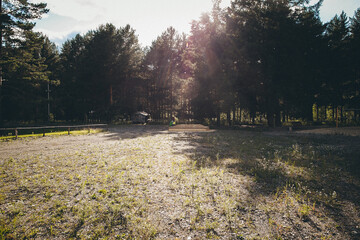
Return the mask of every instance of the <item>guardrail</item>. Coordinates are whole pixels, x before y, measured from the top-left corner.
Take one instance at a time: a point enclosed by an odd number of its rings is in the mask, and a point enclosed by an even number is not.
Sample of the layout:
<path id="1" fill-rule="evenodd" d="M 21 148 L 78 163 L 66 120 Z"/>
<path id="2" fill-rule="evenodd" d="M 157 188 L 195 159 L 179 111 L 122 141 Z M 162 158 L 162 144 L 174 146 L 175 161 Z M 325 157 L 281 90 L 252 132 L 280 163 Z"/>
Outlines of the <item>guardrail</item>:
<path id="1" fill-rule="evenodd" d="M 68 133 L 69 136 L 70 134 L 71 129 L 88 129 L 89 133 L 90 132 L 90 128 L 97 128 L 106 127 L 109 125 L 105 124 L 89 124 L 87 125 L 81 125 L 63 126 L 49 126 L 31 127 L 24 127 L 6 128 L 0 128 L 0 131 L 14 131 L 15 137 L 16 140 L 18 137 L 19 130 L 37 130 L 42 129 L 43 131 L 43 135 L 44 137 L 46 133 L 45 130 L 48 129 L 67 129 Z"/>

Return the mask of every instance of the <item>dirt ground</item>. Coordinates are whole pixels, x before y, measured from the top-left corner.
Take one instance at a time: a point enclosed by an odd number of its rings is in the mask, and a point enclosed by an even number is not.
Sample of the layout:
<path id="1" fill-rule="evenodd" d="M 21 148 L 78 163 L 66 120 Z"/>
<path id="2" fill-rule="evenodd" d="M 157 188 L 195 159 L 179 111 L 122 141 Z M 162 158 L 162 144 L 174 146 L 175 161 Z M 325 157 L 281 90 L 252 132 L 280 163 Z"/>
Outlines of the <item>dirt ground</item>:
<path id="1" fill-rule="evenodd" d="M 360 127 L 341 127 L 337 128 L 333 127 L 331 128 L 319 128 L 304 130 L 300 130 L 296 131 L 297 133 L 308 134 L 318 134 L 333 135 L 337 135 L 356 136 L 360 136 Z"/>
<path id="2" fill-rule="evenodd" d="M 360 239 L 359 190 L 358 158 L 360 138 L 348 138 L 342 135 L 331 141 L 327 138 L 310 138 L 305 134 L 292 134 L 281 136 L 270 136 L 258 132 L 221 130 L 208 132 L 168 131 L 168 126 L 137 126 L 111 127 L 108 132 L 85 135 L 30 138 L 0 143 L 0 239 L 32 238 L 37 239 L 120 239 L 326 239 Z M 348 128 L 334 134 L 359 135 L 359 129 Z M 310 133 L 329 133 L 327 129 L 319 129 Z M 309 133 L 307 129 L 298 133 Z"/>

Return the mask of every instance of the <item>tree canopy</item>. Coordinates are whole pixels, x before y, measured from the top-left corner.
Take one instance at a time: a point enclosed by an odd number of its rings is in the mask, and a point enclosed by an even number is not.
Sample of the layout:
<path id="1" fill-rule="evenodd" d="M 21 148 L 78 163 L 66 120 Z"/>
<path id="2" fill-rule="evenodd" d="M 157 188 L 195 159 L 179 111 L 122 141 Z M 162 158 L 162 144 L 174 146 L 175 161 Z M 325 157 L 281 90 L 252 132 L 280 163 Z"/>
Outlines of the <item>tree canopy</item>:
<path id="1" fill-rule="evenodd" d="M 27 85 L 37 88 L 39 82 L 49 80 L 48 75 L 49 73 L 47 67 L 44 63 L 45 59 L 40 56 L 41 42 L 45 39 L 38 34 L 31 31 L 35 25 L 31 20 L 41 18 L 42 14 L 47 13 L 46 3 L 37 3 L 39 4 L 30 3 L 26 0 L 0 0 L 0 123 L 2 123 L 3 117 L 3 106 L 2 102 L 5 96 L 9 96 L 6 100 L 18 102 L 16 98 L 23 98 L 24 94 L 19 97 L 11 92 L 12 91 L 22 92 L 21 89 Z M 19 116 L 27 115 L 21 105 L 20 109 L 13 109 L 13 105 L 6 103 L 6 111 L 15 112 L 17 113 L 8 115 L 8 120 L 13 119 L 19 119 Z M 10 92 L 4 92 L 8 95 L 3 96 L 1 89 L 3 81 L 3 76 L 7 79 L 12 79 L 9 84 Z M 14 84 L 21 80 L 26 81 L 24 84 Z M 34 111 L 30 115 L 35 116 L 36 110 Z M 27 119 L 22 117 L 20 119 Z M 28 96 L 32 96 L 30 93 Z M 5 71 L 3 75 L 3 70 Z"/>
<path id="2" fill-rule="evenodd" d="M 148 111 L 155 121 L 168 121 L 171 117 L 220 125 L 229 125 L 241 123 L 265 123 L 270 126 L 279 126 L 292 119 L 310 122 L 335 121 L 336 109 L 340 109 L 340 122 L 346 116 L 354 123 L 360 122 L 360 59 L 360 8 L 350 18 L 344 13 L 337 15 L 327 23 L 320 22 L 319 11 L 322 0 L 312 5 L 307 0 L 233 0 L 227 10 L 220 7 L 220 0 L 213 1 L 213 9 L 192 22 L 190 35 L 180 34 L 170 26 L 147 48 L 140 48 L 135 30 L 128 25 L 119 28 L 110 23 L 82 35 L 77 35 L 63 44 L 60 51 L 47 37 L 33 31 L 33 20 L 47 12 L 46 4 L 34 4 L 27 1 L 3 0 L 1 14 L 2 51 L 1 62 L 4 78 L 8 80 L 1 88 L 1 108 L 6 121 L 64 120 L 69 121 L 115 121 L 128 118 L 137 111 Z M 51 97 L 47 98 L 48 84 L 51 92 Z M 51 117 L 46 106 L 51 103 Z"/>

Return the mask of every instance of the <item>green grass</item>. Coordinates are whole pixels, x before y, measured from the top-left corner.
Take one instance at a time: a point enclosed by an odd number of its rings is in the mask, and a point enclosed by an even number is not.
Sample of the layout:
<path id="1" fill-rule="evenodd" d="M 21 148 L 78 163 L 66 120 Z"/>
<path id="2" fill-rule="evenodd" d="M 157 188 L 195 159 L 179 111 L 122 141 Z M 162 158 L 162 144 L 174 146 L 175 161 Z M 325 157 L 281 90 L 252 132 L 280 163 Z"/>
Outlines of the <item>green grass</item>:
<path id="1" fill-rule="evenodd" d="M 0 155 L 0 239 L 189 239 L 277 239 L 358 239 L 360 204 L 359 192 L 360 186 L 359 176 L 360 142 L 359 137 L 296 135 L 271 135 L 267 133 L 248 131 L 218 131 L 211 133 L 166 133 L 154 131 L 143 132 L 143 128 L 135 127 L 123 132 L 111 131 L 106 134 L 89 135 L 83 140 L 67 146 L 67 136 L 47 139 L 48 145 L 57 144 L 53 151 L 41 150 L 42 138 L 27 140 L 0 143 L 0 149 L 11 149 L 15 147 L 23 151 Z"/>
<path id="2" fill-rule="evenodd" d="M 98 129 L 90 129 L 90 133 L 89 130 L 76 130 L 70 131 L 70 135 L 83 135 L 91 133 L 92 134 L 101 132 L 104 130 Z M 22 138 L 35 137 L 33 138 L 43 137 L 43 133 L 34 133 L 34 132 L 30 134 L 18 134 L 18 138 Z M 53 132 L 47 132 L 46 131 L 45 136 L 57 136 L 68 135 L 68 131 L 55 131 Z M 2 136 L 0 137 L 0 141 L 15 139 L 15 135 L 11 135 L 7 136 Z"/>

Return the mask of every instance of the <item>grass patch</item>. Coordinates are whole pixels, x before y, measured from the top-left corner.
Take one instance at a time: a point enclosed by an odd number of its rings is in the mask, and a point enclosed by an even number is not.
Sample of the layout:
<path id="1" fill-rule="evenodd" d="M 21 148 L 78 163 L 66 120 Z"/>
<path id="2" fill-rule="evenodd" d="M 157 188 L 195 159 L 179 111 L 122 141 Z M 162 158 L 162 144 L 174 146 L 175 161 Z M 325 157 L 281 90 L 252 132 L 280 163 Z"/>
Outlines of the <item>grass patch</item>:
<path id="1" fill-rule="evenodd" d="M 74 135 L 70 145 L 68 137 L 48 138 L 46 146 L 57 146 L 51 151 L 44 151 L 41 138 L 0 143 L 3 153 L 0 158 L 0 239 L 20 239 L 29 238 L 50 239 L 54 238 L 71 239 L 265 239 L 359 239 L 360 178 L 359 173 L 360 139 L 355 137 L 333 136 L 272 135 L 260 132 L 219 130 L 212 133 L 167 133 L 154 127 L 148 130 L 141 125 L 123 129 L 110 129 L 110 133 L 85 136 L 79 142 Z M 5 151 L 8 149 L 21 149 L 21 151 Z"/>
<path id="2" fill-rule="evenodd" d="M 70 131 L 70 135 L 78 135 L 93 134 L 98 133 L 104 131 L 101 129 L 90 129 L 90 131 L 88 130 L 76 130 Z M 25 138 L 32 137 L 34 138 L 43 137 L 44 134 L 42 133 L 36 133 L 34 132 L 30 134 L 26 134 L 18 135 L 18 138 Z M 55 131 L 53 132 L 47 132 L 46 131 L 45 136 L 59 136 L 68 135 L 68 131 Z M 13 135 L 9 135 L 11 136 L 2 136 L 0 137 L 0 141 L 4 141 L 13 139 L 16 137 Z"/>

